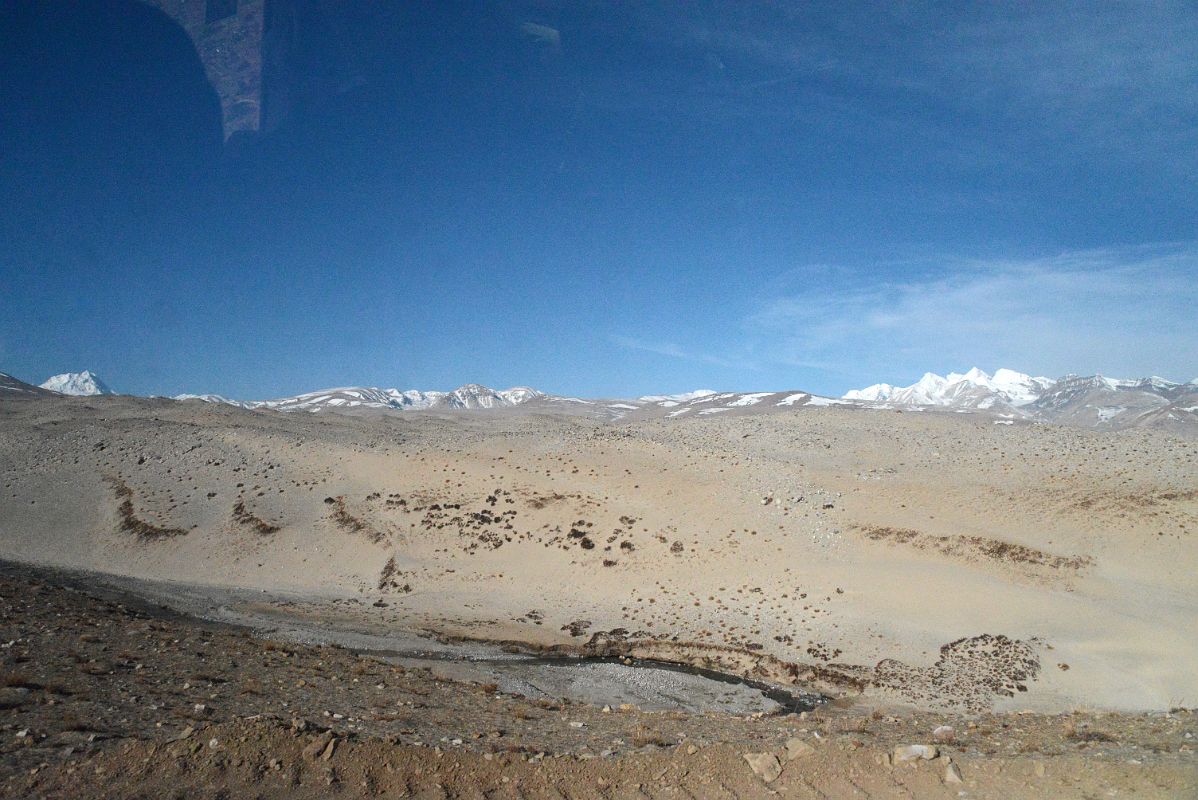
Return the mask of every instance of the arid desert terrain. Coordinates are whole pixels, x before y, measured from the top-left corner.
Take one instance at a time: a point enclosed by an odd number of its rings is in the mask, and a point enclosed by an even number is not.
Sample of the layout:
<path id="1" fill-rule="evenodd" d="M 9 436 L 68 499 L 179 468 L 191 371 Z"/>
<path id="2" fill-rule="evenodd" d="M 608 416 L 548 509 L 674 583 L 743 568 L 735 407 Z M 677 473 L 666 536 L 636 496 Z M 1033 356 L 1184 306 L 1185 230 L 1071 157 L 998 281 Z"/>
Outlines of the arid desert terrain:
<path id="1" fill-rule="evenodd" d="M 4 686 L 0 792 L 16 797 L 197 796 L 636 797 L 1018 797 L 1193 796 L 1198 787 L 1192 708 L 1198 704 L 1198 442 L 1154 429 L 1096 432 L 1047 424 L 1000 425 L 985 416 L 801 405 L 775 414 L 609 420 L 534 411 L 296 414 L 159 398 L 0 397 L 0 541 Z"/>

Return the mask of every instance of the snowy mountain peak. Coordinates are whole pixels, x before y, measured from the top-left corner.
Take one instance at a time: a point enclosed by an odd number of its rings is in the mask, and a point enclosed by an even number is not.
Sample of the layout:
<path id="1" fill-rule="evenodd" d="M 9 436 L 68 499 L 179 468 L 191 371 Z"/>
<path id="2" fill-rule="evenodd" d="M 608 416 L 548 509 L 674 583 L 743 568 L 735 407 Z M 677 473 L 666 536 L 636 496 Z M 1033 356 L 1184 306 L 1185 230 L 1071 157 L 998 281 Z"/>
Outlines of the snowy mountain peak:
<path id="1" fill-rule="evenodd" d="M 482 408 L 486 409 L 508 404 L 500 394 L 494 390 L 479 384 L 466 384 L 451 392 L 447 401 L 450 407 L 467 409 Z"/>
<path id="2" fill-rule="evenodd" d="M 896 388 L 890 384 L 880 383 L 858 390 L 850 390 L 843 395 L 843 399 L 860 400 L 874 402 L 884 401 L 890 398 Z"/>
<path id="3" fill-rule="evenodd" d="M 942 386 L 950 380 L 950 378 L 942 377 L 934 373 L 926 372 L 916 384 L 921 387 L 936 388 Z M 950 372 L 951 379 L 955 380 L 959 380 L 962 376 Z"/>
<path id="4" fill-rule="evenodd" d="M 889 384 L 876 384 L 865 389 L 848 391 L 842 399 L 898 403 L 902 404 L 988 408 L 1000 403 L 1016 406 L 1028 405 L 1055 382 L 1046 378 L 1034 377 L 1005 368 L 999 369 L 992 375 L 975 366 L 965 373 L 950 372 L 947 377 L 928 372 L 916 383 L 907 387 L 896 387 Z"/>
<path id="5" fill-rule="evenodd" d="M 943 379 L 948 384 L 965 382 L 977 385 L 988 385 L 991 379 L 991 375 L 980 369 L 975 367 L 963 374 L 951 372 Z M 926 379 L 931 373 L 925 374 Z"/>
<path id="6" fill-rule="evenodd" d="M 519 386 L 497 392 L 498 395 L 512 405 L 517 405 L 544 396 L 544 393 L 530 387 Z"/>
<path id="7" fill-rule="evenodd" d="M 89 396 L 113 394 L 112 390 L 97 376 L 91 372 L 86 370 L 78 373 L 65 373 L 53 376 L 41 384 L 41 388 L 67 395 L 78 396 Z"/>

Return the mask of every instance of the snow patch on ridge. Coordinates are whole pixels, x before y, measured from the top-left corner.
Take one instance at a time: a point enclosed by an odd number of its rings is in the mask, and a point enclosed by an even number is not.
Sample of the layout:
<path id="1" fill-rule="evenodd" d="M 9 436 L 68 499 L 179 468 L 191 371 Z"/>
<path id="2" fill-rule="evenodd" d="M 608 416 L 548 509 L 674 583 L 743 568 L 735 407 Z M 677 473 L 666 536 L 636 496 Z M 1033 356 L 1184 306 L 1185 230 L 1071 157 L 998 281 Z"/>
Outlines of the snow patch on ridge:
<path id="1" fill-rule="evenodd" d="M 652 402 L 661 403 L 668 402 L 676 404 L 704 397 L 716 395 L 718 393 L 713 390 L 705 389 L 700 389 L 680 394 L 664 395 L 648 395 L 637 398 L 644 402 Z"/>

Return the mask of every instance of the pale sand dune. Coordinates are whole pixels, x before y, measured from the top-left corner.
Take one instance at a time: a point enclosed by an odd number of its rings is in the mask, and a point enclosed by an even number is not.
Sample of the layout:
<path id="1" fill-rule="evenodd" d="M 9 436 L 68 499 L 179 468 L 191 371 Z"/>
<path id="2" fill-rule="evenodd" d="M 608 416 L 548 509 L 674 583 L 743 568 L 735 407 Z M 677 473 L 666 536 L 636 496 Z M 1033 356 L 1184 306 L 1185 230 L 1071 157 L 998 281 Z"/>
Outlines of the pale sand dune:
<path id="1" fill-rule="evenodd" d="M 854 696 L 861 702 L 975 709 L 1160 709 L 1198 704 L 1198 578 L 1198 445 L 1148 430 L 1103 434 L 1050 426 L 997 426 L 982 418 L 804 407 L 787 413 L 606 423 L 561 416 L 496 413 L 357 417 L 246 411 L 218 406 L 124 398 L 0 399 L 0 557 L 155 579 L 265 589 L 268 603 L 283 593 L 315 602 L 353 597 L 361 603 L 319 606 L 360 626 L 402 627 L 544 645 L 587 643 L 597 633 L 623 628 L 630 636 L 597 637 L 592 648 L 703 663 Z"/>

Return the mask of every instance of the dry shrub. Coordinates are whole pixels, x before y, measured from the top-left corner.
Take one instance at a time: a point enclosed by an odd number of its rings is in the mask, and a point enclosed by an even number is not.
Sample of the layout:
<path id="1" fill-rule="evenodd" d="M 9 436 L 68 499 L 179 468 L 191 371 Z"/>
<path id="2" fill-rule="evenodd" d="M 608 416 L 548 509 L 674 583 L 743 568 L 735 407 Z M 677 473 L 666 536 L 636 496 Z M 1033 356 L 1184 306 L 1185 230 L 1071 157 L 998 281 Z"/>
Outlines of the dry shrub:
<path id="1" fill-rule="evenodd" d="M 675 744 L 647 726 L 641 725 L 635 729 L 630 738 L 634 746 L 639 747 L 651 746 L 664 747 L 669 747 Z"/>

